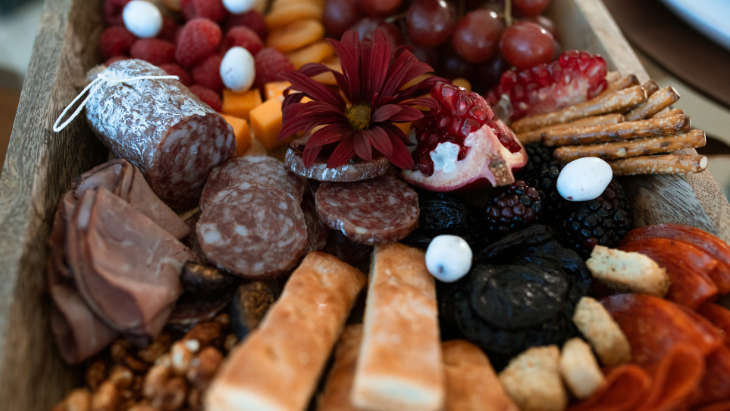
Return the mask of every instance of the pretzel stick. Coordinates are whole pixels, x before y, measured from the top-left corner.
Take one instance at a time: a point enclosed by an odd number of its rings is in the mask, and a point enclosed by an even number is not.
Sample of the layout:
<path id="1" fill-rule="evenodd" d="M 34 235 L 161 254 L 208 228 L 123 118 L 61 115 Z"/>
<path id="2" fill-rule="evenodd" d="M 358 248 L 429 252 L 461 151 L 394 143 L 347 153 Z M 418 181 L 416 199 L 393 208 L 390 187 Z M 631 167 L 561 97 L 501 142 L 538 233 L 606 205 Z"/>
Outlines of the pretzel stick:
<path id="1" fill-rule="evenodd" d="M 517 135 L 518 140 L 523 144 L 527 144 L 540 141 L 543 133 L 549 130 L 561 128 L 585 126 L 614 124 L 623 122 L 623 115 L 618 113 L 601 116 L 589 117 L 571 122 L 554 126 L 547 127 L 523 133 Z"/>
<path id="2" fill-rule="evenodd" d="M 639 80 L 636 76 L 632 74 L 632 75 L 621 77 L 614 81 L 609 81 L 608 85 L 605 90 L 600 93 L 597 97 L 603 96 L 613 91 L 625 89 L 629 87 L 636 86 L 640 84 Z"/>
<path id="3" fill-rule="evenodd" d="M 626 121 L 631 121 L 643 119 L 650 117 L 679 100 L 680 97 L 677 91 L 673 87 L 669 86 L 659 90 L 650 97 L 643 103 L 639 105 L 631 111 L 625 114 Z"/>
<path id="4" fill-rule="evenodd" d="M 609 160 L 627 158 L 650 154 L 665 153 L 683 149 L 703 147 L 706 143 L 706 136 L 704 131 L 700 130 L 693 130 L 688 133 L 680 134 L 673 136 L 661 137 L 633 140 L 625 142 L 616 142 L 593 145 L 577 146 L 567 146 L 556 149 L 553 154 L 554 158 L 563 163 L 568 163 L 579 158 L 590 157 L 597 157 L 605 160 Z"/>
<path id="5" fill-rule="evenodd" d="M 542 141 L 545 146 L 581 145 L 602 142 L 608 142 L 628 140 L 636 138 L 641 138 L 670 135 L 689 131 L 691 126 L 689 117 L 684 114 L 670 117 L 658 118 L 607 125 L 590 126 L 573 128 L 564 128 L 549 130 L 543 134 Z"/>
<path id="6" fill-rule="evenodd" d="M 673 109 L 665 108 L 665 109 L 661 111 L 650 118 L 660 118 L 667 117 L 675 115 L 679 115 L 684 114 L 683 110 L 681 109 Z"/>
<path id="7" fill-rule="evenodd" d="M 642 86 L 645 90 L 647 94 L 648 97 L 650 97 L 654 94 L 660 89 L 657 83 L 653 80 L 649 80 L 643 85 Z"/>
<path id="8" fill-rule="evenodd" d="M 568 122 L 587 117 L 606 114 L 634 106 L 646 100 L 647 99 L 645 91 L 641 86 L 635 86 L 625 89 L 612 92 L 604 96 L 596 98 L 586 102 L 571 106 L 559 111 L 530 117 L 526 117 L 517 121 L 512 124 L 512 128 L 515 133 L 520 133 L 545 127 Z"/>
<path id="9" fill-rule="evenodd" d="M 615 176 L 619 176 L 645 174 L 676 174 L 697 173 L 703 171 L 707 168 L 708 161 L 706 157 L 701 155 L 659 155 L 655 156 L 643 156 L 611 161 L 607 161 L 611 167 Z"/>

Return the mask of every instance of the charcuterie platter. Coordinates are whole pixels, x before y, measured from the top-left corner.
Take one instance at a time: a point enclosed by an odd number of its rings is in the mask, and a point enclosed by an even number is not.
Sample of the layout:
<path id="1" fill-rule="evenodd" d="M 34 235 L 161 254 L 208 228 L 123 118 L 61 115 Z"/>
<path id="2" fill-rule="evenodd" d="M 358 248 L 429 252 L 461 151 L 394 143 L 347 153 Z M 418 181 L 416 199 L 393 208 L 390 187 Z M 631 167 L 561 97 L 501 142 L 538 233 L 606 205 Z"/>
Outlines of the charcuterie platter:
<path id="1" fill-rule="evenodd" d="M 691 128 L 690 114 L 670 107 L 680 96 L 670 87 L 661 89 L 649 78 L 599 0 L 508 1 L 451 7 L 444 1 L 380 2 L 274 0 L 271 4 L 231 0 L 99 1 L 48 0 L 1 180 L 0 260 L 4 265 L 0 312 L 0 401 L 15 410 L 237 410 L 262 409 L 467 410 L 471 401 L 484 407 L 528 411 L 600 408 L 619 401 L 619 409 L 724 407 L 730 399 L 730 352 L 725 345 L 730 315 L 721 298 L 730 292 L 730 206 L 706 169 L 708 160 L 693 150 L 705 144 L 704 132 Z"/>

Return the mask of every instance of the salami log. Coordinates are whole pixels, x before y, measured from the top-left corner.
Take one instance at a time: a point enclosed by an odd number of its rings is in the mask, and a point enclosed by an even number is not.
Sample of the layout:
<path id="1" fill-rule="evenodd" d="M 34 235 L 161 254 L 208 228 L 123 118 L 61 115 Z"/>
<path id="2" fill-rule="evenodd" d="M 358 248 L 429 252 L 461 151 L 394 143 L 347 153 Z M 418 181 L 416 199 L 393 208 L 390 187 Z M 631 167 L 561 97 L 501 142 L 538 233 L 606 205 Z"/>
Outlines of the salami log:
<path id="1" fill-rule="evenodd" d="M 200 246 L 206 257 L 220 268 L 246 278 L 259 279 L 273 276 L 285 272 L 296 264 L 305 251 L 307 240 L 306 224 L 299 204 L 289 195 L 277 189 L 256 184 L 242 183 L 234 187 L 221 191 L 211 198 L 201 216 L 196 229 Z"/>
<path id="2" fill-rule="evenodd" d="M 247 156 L 233 159 L 214 169 L 210 174 L 203 191 L 200 202 L 200 209 L 204 209 L 206 203 L 217 193 L 225 189 L 245 182 L 275 188 L 292 196 L 299 205 L 302 201 L 304 193 L 304 185 L 299 177 L 286 169 L 282 161 L 266 156 Z"/>
<path id="3" fill-rule="evenodd" d="M 141 170 L 155 194 L 171 207 L 177 209 L 190 208 L 196 205 L 210 170 L 236 155 L 236 144 L 233 130 L 221 116 L 198 98 L 177 80 L 165 79 L 146 79 L 120 83 L 101 82 L 100 90 L 90 95 L 86 108 L 86 116 L 91 127 L 97 136 L 117 157 L 126 159 Z M 131 59 L 113 63 L 102 73 L 108 77 L 126 79 L 142 76 L 165 76 L 166 72 L 142 60 Z"/>
<path id="4" fill-rule="evenodd" d="M 319 216 L 331 229 L 340 231 L 349 238 L 360 243 L 372 245 L 394 243 L 408 236 L 418 225 L 419 214 L 418 197 L 415 191 L 406 184 L 394 177 L 387 176 L 365 181 L 346 183 L 323 183 L 316 192 L 316 209 Z"/>

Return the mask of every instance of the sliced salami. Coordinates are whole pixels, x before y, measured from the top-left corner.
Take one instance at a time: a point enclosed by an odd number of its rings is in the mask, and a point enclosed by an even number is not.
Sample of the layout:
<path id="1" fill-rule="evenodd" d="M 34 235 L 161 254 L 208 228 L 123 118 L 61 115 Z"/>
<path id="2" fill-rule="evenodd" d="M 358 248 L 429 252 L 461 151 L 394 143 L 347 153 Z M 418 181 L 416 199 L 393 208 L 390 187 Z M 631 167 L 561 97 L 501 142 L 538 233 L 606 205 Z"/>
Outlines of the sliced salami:
<path id="1" fill-rule="evenodd" d="M 211 198 L 201 216 L 196 229 L 200 246 L 206 257 L 220 268 L 243 277 L 259 279 L 278 275 L 293 267 L 305 251 L 307 243 L 306 224 L 300 206 L 291 196 L 271 187 L 256 184 L 242 183 L 234 187 L 221 191 Z"/>
<path id="2" fill-rule="evenodd" d="M 184 220 L 184 223 L 190 228 L 190 233 L 185 239 L 181 240 L 194 254 L 197 258 L 196 257 L 196 262 L 203 264 L 207 263 L 208 259 L 202 251 L 197 236 L 196 227 L 201 215 L 201 211 L 196 211 L 196 212 Z"/>
<path id="3" fill-rule="evenodd" d="M 319 216 L 331 229 L 340 231 L 350 239 L 367 245 L 387 244 L 400 241 L 418 227 L 419 210 L 417 193 L 406 184 L 394 177 L 387 176 L 369 180 L 351 183 L 323 183 L 316 192 L 316 209 Z"/>
<path id="4" fill-rule="evenodd" d="M 275 188 L 291 195 L 300 205 L 304 194 L 304 185 L 300 177 L 289 171 L 281 161 L 267 156 L 247 156 L 232 159 L 211 172 L 204 188 L 200 201 L 200 208 L 204 209 L 205 204 L 217 193 L 225 189 L 245 182 Z"/>
<path id="5" fill-rule="evenodd" d="M 286 167 L 296 174 L 313 180 L 335 182 L 352 182 L 370 179 L 385 175 L 388 171 L 390 164 L 386 157 L 381 157 L 369 162 L 364 162 L 349 164 L 334 168 L 328 168 L 326 162 L 316 161 L 311 167 L 307 168 L 304 164 L 302 155 L 290 147 L 286 154 L 285 161 Z"/>
<path id="6" fill-rule="evenodd" d="M 193 207 L 197 204 L 210 170 L 236 155 L 236 142 L 232 128 L 225 120 L 178 81 L 167 79 L 146 79 L 113 84 L 109 82 L 101 83 L 100 90 L 90 95 L 86 108 L 88 122 L 97 136 L 117 157 L 126 159 L 140 169 L 155 194 L 172 208 L 181 209 Z M 126 79 L 142 76 L 165 76 L 166 72 L 142 60 L 131 59 L 112 63 L 103 73 L 106 77 Z"/>
<path id="7" fill-rule="evenodd" d="M 329 234 L 331 230 L 328 227 L 319 217 L 316 211 L 314 196 L 310 193 L 306 193 L 301 206 L 305 219 L 307 230 L 307 243 L 306 254 L 315 251 L 320 251 L 326 246 Z"/>

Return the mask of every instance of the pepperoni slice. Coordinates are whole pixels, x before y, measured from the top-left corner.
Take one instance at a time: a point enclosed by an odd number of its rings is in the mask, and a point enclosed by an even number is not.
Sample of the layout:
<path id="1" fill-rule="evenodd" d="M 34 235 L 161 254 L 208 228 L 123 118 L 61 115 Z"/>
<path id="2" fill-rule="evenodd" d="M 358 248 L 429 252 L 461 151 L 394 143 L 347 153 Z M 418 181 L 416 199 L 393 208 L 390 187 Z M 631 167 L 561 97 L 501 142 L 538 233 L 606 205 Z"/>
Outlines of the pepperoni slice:
<path id="1" fill-rule="evenodd" d="M 305 251 L 307 243 L 307 234 L 304 216 L 298 203 L 289 195 L 277 189 L 256 184 L 242 183 L 235 187 L 221 191 L 211 198 L 201 216 L 196 228 L 199 243 L 204 254 L 221 269 L 246 278 L 259 279 L 277 275 L 293 267 Z"/>
<path id="2" fill-rule="evenodd" d="M 706 303 L 699 308 L 698 313 L 724 332 L 725 338 L 725 344 L 730 345 L 730 310 L 722 306 L 711 303 Z"/>
<path id="3" fill-rule="evenodd" d="M 651 379 L 647 373 L 641 368 L 634 364 L 620 366 L 612 370 L 607 376 L 605 381 L 592 396 L 581 403 L 569 409 L 569 411 L 633 411 L 643 402 L 651 387 Z"/>
<path id="4" fill-rule="evenodd" d="M 320 217 L 331 229 L 340 231 L 351 240 L 370 245 L 387 244 L 399 241 L 409 235 L 418 226 L 419 210 L 417 193 L 406 184 L 396 178 L 388 176 L 364 181 L 349 183 L 323 183 L 316 192 L 316 210 Z"/>

